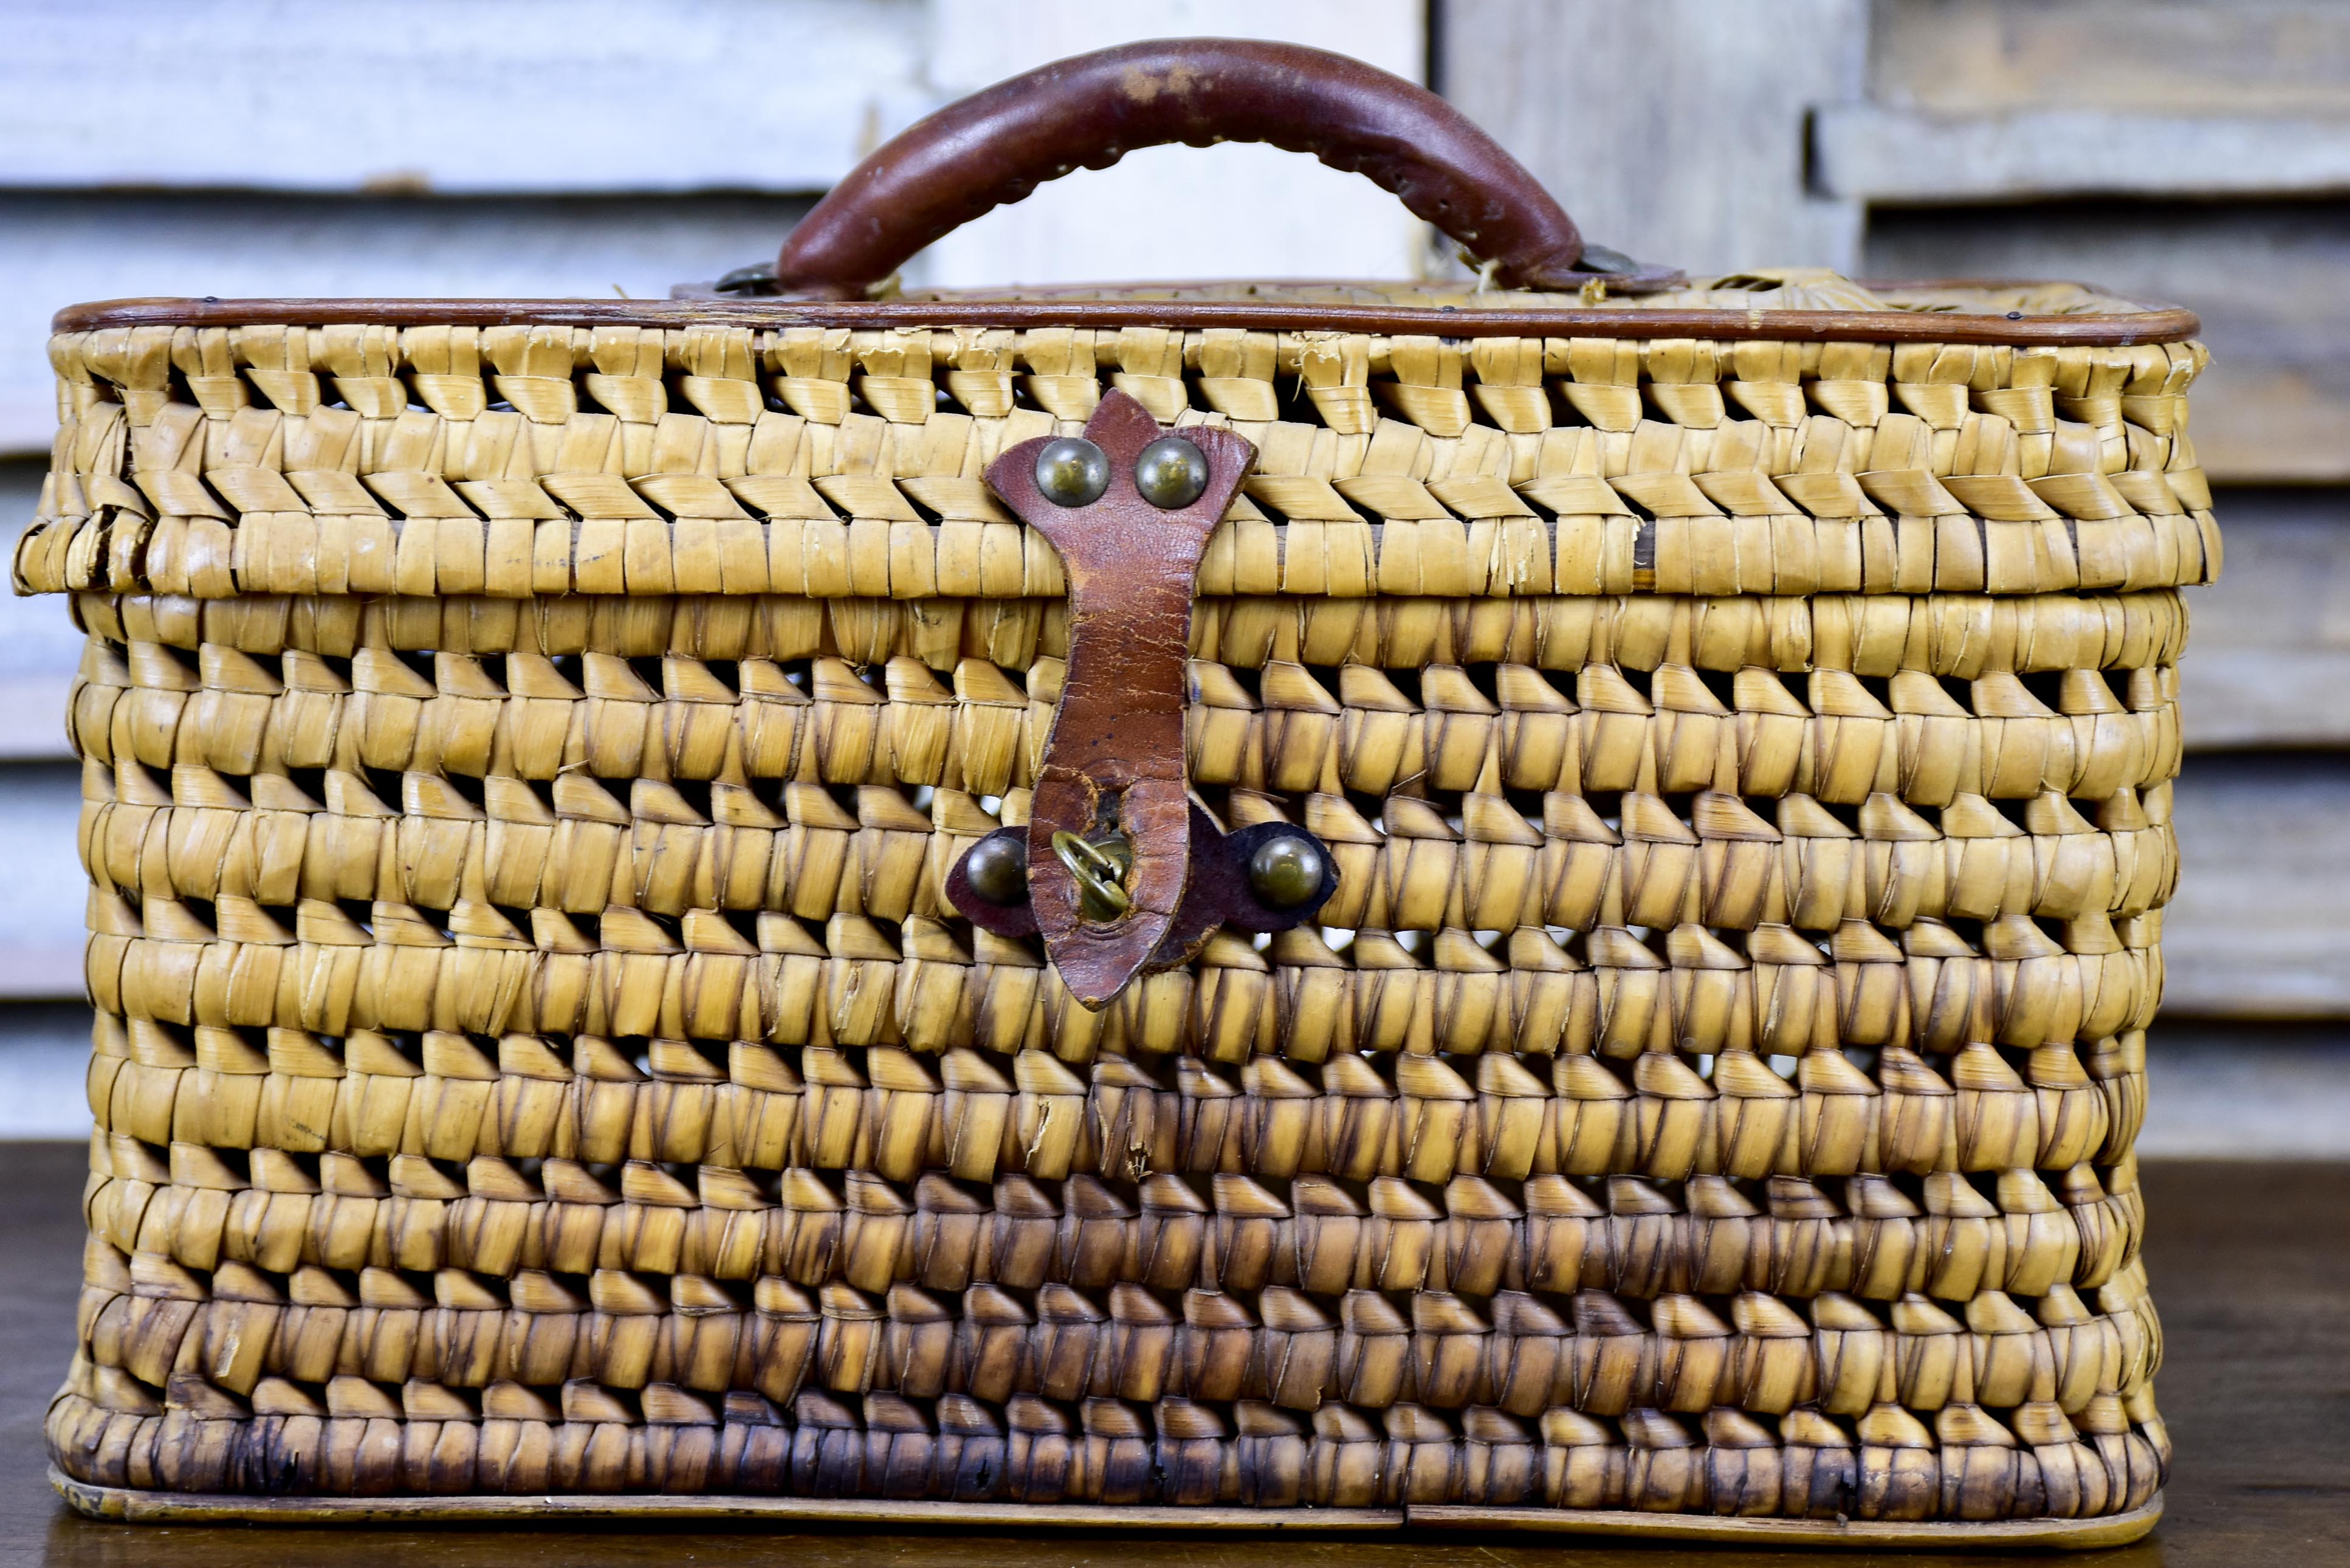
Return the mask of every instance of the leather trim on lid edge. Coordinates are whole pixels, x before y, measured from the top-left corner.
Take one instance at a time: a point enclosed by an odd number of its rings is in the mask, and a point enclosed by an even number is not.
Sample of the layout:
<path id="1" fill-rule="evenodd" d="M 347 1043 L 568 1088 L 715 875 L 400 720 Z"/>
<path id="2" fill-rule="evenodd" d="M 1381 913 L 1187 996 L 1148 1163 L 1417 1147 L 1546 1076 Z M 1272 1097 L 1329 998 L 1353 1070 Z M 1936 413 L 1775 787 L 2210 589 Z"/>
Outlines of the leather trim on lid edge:
<path id="1" fill-rule="evenodd" d="M 1820 311 L 1609 307 L 1453 309 L 1158 299 L 994 301 L 951 299 L 835 303 L 688 298 L 663 300 L 541 299 L 250 299 L 133 298 L 67 306 L 51 321 L 56 333 L 155 326 L 578 326 L 899 328 L 967 327 L 988 328 L 1141 327 L 1331 331 L 1469 338 L 1492 337 L 1682 337 L 1725 340 L 1932 342 L 2026 346 L 2126 346 L 2185 340 L 2201 330 L 2198 316 L 2179 306 L 2103 315 L 2022 317 L 1917 311 Z"/>

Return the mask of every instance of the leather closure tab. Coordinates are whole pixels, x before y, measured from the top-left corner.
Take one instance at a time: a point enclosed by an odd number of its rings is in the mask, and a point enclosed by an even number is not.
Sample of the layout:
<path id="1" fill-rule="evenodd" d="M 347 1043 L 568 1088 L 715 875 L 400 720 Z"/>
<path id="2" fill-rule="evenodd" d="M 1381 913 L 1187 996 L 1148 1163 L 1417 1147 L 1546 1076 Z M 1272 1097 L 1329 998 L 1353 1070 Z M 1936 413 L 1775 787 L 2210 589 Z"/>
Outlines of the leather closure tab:
<path id="1" fill-rule="evenodd" d="M 1187 793 L 1184 750 L 1189 628 L 1199 565 L 1207 543 L 1255 458 L 1254 445 L 1229 431 L 1200 425 L 1180 431 L 1205 458 L 1208 482 L 1189 505 L 1163 509 L 1144 497 L 1135 480 L 1143 449 L 1166 433 L 1141 403 L 1122 391 L 1106 393 L 1084 431 L 1108 459 L 1108 483 L 1097 497 L 1079 505 L 1061 505 L 1039 489 L 1036 468 L 1048 437 L 1025 441 L 1003 453 L 988 470 L 989 483 L 1011 510 L 1052 542 L 1064 561 L 1068 592 L 1069 649 L 1062 692 L 1033 795 L 1026 841 L 1030 904 L 1047 952 L 1072 994 L 1090 1009 L 1102 1007 L 1149 962 L 1173 924 L 1191 877 L 1192 807 Z M 1078 883 L 1053 846 L 1059 832 L 1085 840 L 1118 835 L 1131 849 L 1125 912 L 1109 920 L 1086 918 Z"/>

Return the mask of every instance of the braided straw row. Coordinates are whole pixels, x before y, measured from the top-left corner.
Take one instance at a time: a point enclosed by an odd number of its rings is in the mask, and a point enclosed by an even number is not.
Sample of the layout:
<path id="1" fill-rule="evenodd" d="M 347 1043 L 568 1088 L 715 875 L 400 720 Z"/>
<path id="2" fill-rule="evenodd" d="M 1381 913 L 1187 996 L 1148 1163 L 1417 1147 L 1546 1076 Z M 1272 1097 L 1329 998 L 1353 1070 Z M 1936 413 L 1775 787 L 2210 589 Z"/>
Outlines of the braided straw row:
<path id="1" fill-rule="evenodd" d="M 730 1493 L 927 1501 L 1357 1508 L 1440 1503 L 1710 1513 L 1731 1517 L 1916 1521 L 2092 1517 L 2136 1510 L 2156 1494 L 2170 1449 L 2158 1417 L 2106 1400 L 2074 1421 L 2045 1402 L 2020 1409 L 2013 1432 L 1972 1406 L 1950 1406 L 1929 1426 L 1894 1407 L 1882 1405 L 1852 1427 L 1804 1409 L 1771 1427 L 1728 1407 L 1710 1411 L 1700 1425 L 1648 1408 L 1610 1423 L 1555 1407 L 1534 1425 L 1487 1407 L 1451 1418 L 1419 1406 L 1392 1406 L 1377 1421 L 1346 1405 L 1325 1405 L 1309 1419 L 1255 1401 L 1220 1409 L 1176 1397 L 1149 1407 L 1090 1397 L 1076 1410 L 1018 1396 L 1001 1412 L 962 1396 L 925 1403 L 879 1394 L 857 1403 L 803 1394 L 788 1417 L 756 1394 L 712 1400 L 665 1386 L 647 1389 L 642 1405 L 590 1383 L 566 1384 L 559 1400 L 512 1383 L 486 1390 L 480 1409 L 434 1385 L 408 1385 L 398 1397 L 357 1378 L 337 1378 L 319 1397 L 286 1386 L 267 1414 L 240 1419 L 190 1407 L 158 1415 L 113 1409 L 71 1391 L 51 1407 L 49 1443 L 101 1485 L 197 1492 L 256 1491 L 372 1497 L 461 1493 Z"/>

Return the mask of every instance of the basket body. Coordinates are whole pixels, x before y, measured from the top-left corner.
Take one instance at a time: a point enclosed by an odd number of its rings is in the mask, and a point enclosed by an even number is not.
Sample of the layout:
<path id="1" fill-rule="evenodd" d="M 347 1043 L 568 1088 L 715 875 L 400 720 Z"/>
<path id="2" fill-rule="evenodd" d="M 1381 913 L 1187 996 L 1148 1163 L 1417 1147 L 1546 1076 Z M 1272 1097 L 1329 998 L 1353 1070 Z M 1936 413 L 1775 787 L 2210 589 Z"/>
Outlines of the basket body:
<path id="1" fill-rule="evenodd" d="M 91 644 L 68 723 L 86 771 L 95 1118 L 81 1348 L 48 1421 L 52 1459 L 87 1508 L 115 1493 L 335 1499 L 786 1498 L 913 1519 L 926 1507 L 1324 1510 L 1331 1521 L 1768 1521 L 1822 1538 L 2143 1529 L 2166 1462 L 2132 1156 L 2169 888 L 2181 598 L 2219 560 L 2183 405 L 2201 349 L 2077 304 L 2074 339 L 1946 342 L 1913 310 L 1804 341 L 1794 317 L 1721 311 L 1711 336 L 1541 298 L 1556 328 L 1457 336 L 1313 325 L 1323 308 L 1436 309 L 1405 295 L 1298 297 L 1287 327 L 1190 296 L 1122 327 L 915 304 L 880 326 L 677 306 L 620 322 L 551 306 L 522 325 L 394 313 L 81 321 L 54 341 L 66 421 L 19 586 L 68 592 Z M 1187 759 L 1193 791 L 1227 821 L 1303 823 L 1339 862 L 1324 931 L 1232 935 L 1087 1012 L 1029 945 L 958 921 L 941 879 L 971 842 L 1023 815 L 1067 646 L 1060 561 L 977 477 L 1005 446 L 1076 428 L 1113 385 L 1170 424 L 1226 423 L 1256 443 L 1258 465 L 1199 571 Z"/>

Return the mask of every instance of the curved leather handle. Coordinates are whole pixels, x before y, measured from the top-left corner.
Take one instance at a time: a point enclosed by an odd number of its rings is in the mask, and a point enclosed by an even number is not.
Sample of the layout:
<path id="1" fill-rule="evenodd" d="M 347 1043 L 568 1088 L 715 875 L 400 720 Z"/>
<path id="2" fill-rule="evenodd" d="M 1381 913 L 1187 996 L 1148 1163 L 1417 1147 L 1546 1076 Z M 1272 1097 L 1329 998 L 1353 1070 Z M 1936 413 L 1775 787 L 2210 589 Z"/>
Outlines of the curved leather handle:
<path id="1" fill-rule="evenodd" d="M 1341 55 L 1284 43 L 1196 37 L 1141 42 L 1061 60 L 1000 83 L 928 116 L 863 161 L 793 229 L 778 257 L 775 281 L 779 293 L 828 299 L 859 299 L 921 249 L 956 228 L 1079 166 L 1107 168 L 1130 150 L 1172 142 L 1256 141 L 1312 154 L 1329 166 L 1366 175 L 1494 269 L 1503 286 L 1572 290 L 1598 276 L 1621 288 L 1642 282 L 1617 266 L 1583 271 L 1586 248 L 1574 222 L 1521 163 L 1448 103 L 1418 85 Z"/>

